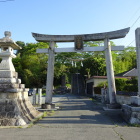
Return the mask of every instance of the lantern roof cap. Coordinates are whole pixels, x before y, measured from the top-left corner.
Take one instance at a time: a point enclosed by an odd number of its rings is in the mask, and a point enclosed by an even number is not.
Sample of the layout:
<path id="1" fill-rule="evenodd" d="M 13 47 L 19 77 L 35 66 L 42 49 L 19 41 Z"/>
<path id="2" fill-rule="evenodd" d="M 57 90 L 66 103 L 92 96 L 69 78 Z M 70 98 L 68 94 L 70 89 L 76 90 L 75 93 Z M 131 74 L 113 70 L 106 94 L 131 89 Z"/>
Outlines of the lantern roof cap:
<path id="1" fill-rule="evenodd" d="M 11 32 L 9 31 L 5 31 L 4 33 L 5 37 L 1 38 L 0 41 L 0 46 L 5 47 L 9 47 L 10 46 L 14 49 L 18 50 L 22 48 L 14 42 L 10 37 L 11 37 Z"/>

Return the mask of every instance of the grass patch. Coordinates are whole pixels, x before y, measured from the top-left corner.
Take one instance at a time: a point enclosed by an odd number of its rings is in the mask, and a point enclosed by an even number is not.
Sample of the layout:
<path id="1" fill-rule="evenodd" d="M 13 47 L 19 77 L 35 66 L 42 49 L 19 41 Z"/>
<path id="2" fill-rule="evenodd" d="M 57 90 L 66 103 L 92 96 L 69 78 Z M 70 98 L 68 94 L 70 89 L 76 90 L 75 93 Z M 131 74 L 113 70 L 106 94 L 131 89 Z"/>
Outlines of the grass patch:
<path id="1" fill-rule="evenodd" d="M 53 116 L 55 112 L 54 110 L 50 111 L 47 111 L 46 113 L 46 117 L 49 116 Z"/>
<path id="2" fill-rule="evenodd" d="M 31 128 L 33 125 L 37 123 L 37 121 L 42 120 L 43 117 L 52 116 L 54 115 L 55 111 L 53 110 L 51 111 L 47 111 L 43 112 L 43 115 L 35 119 L 31 122 L 30 123 L 27 128 Z M 22 126 L 22 128 L 23 128 L 23 127 Z"/>
<path id="3" fill-rule="evenodd" d="M 128 127 L 140 127 L 140 124 L 128 124 Z"/>

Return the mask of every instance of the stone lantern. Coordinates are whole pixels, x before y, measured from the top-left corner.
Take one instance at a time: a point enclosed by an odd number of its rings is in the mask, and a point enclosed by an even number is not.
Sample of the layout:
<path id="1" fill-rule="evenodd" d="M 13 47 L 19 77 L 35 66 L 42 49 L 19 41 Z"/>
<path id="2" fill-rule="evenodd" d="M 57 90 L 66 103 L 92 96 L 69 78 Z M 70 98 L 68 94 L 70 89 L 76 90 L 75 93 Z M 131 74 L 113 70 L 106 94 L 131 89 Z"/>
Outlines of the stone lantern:
<path id="1" fill-rule="evenodd" d="M 16 44 L 10 37 L 11 37 L 11 33 L 7 31 L 5 31 L 5 37 L 1 39 L 0 40 L 0 56 L 2 59 L 2 61 L 0 65 L 0 70 L 15 71 L 15 69 L 12 63 L 12 58 L 15 58 L 16 56 L 13 52 L 14 48 L 16 50 L 18 50 L 22 48 Z"/>
<path id="2" fill-rule="evenodd" d="M 2 59 L 0 65 L 0 126 L 19 126 L 28 124 L 29 122 L 38 117 L 43 114 L 39 112 L 33 107 L 28 98 L 28 90 L 30 89 L 26 89 L 24 84 L 21 84 L 21 80 L 19 79 L 18 78 L 18 74 L 15 70 L 14 66 L 12 62 L 12 58 L 15 58 L 16 56 L 13 52 L 14 50 L 21 49 L 21 47 L 16 44 L 10 37 L 11 37 L 11 33 L 7 31 L 5 33 L 5 37 L 1 39 L 0 40 L 0 58 Z"/>

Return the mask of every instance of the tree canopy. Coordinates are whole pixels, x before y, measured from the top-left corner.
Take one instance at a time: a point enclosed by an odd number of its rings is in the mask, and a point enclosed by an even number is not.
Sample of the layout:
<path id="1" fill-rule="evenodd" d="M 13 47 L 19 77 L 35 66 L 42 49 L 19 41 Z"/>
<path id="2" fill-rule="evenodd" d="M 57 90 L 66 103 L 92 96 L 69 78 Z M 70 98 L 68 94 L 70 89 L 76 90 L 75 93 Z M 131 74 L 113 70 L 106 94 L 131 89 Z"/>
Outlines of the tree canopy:
<path id="1" fill-rule="evenodd" d="M 17 52 L 17 56 L 13 61 L 16 70 L 19 74 L 19 76 L 22 80 L 22 82 L 26 84 L 26 87 L 37 87 L 37 88 L 41 87 L 45 84 L 46 80 L 47 66 L 47 62 L 48 56 L 45 54 L 37 54 L 36 51 L 37 48 L 48 48 L 48 44 L 46 43 L 34 43 L 36 44 L 30 43 L 26 44 L 22 43 L 23 42 L 17 42 L 18 45 L 21 45 L 22 49 Z M 25 44 L 23 45 L 21 44 Z"/>
<path id="2" fill-rule="evenodd" d="M 76 52 L 78 53 L 60 53 L 56 54 L 55 59 L 54 80 L 54 82 L 55 86 L 61 84 L 60 80 L 63 75 L 66 75 L 67 83 L 70 83 L 72 73 L 80 73 L 84 76 L 98 76 L 96 75 L 102 76 L 106 75 L 106 66 L 104 52 L 80 52 L 82 53 Z M 26 84 L 26 87 L 32 88 L 34 87 L 39 88 L 46 84 L 47 65 L 48 55 L 44 54 L 38 54 L 36 53 L 36 49 L 41 48 L 47 48 L 49 47 L 48 43 L 41 43 L 43 42 L 35 43 L 29 43 L 25 44 L 24 42 L 19 41 L 15 42 L 22 47 L 22 49 L 16 52 L 17 57 L 13 59 L 13 62 L 16 70 L 19 74 L 19 76 L 22 80 L 22 82 Z M 128 47 L 121 51 L 112 51 L 113 65 L 115 74 L 116 74 L 132 69 L 132 68 L 136 67 L 136 48 L 134 47 Z M 84 42 L 84 47 L 94 47 L 103 46 L 103 42 L 99 41 L 93 42 L 94 41 Z M 112 46 L 116 46 L 115 45 L 112 41 L 111 44 Z"/>

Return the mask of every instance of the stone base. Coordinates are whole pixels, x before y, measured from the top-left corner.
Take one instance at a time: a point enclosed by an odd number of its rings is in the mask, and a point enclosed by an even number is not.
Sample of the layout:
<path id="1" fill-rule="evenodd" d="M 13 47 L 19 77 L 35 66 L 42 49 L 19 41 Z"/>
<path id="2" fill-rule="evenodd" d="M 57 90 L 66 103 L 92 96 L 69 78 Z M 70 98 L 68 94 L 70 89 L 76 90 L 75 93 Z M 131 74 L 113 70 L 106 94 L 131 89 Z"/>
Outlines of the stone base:
<path id="1" fill-rule="evenodd" d="M 107 104 L 107 108 L 110 109 L 121 109 L 121 105 L 117 103 L 113 103 L 115 104 Z"/>
<path id="2" fill-rule="evenodd" d="M 131 104 L 133 105 L 140 106 L 140 97 L 138 96 L 131 96 Z"/>
<path id="3" fill-rule="evenodd" d="M 43 115 L 43 113 L 41 113 L 34 108 L 28 98 L 28 92 L 19 92 L 17 93 L 0 93 L 0 126 L 20 126 L 28 124 L 36 118 L 37 118 Z"/>
<path id="4" fill-rule="evenodd" d="M 36 109 L 41 112 L 50 111 L 55 111 L 59 110 L 59 107 L 57 107 L 49 109 L 44 109 L 37 107 Z"/>
<path id="5" fill-rule="evenodd" d="M 123 109 L 110 109 L 106 107 L 103 107 L 103 110 L 106 111 L 111 112 L 109 111 L 114 112 L 120 112 L 121 114 L 122 110 Z"/>
<path id="6" fill-rule="evenodd" d="M 68 90 L 66 86 L 60 86 L 62 87 L 58 87 L 58 88 L 54 90 L 53 89 L 54 93 L 59 94 L 64 94 L 69 92 L 69 88 Z"/>
<path id="7" fill-rule="evenodd" d="M 140 107 L 136 107 L 129 105 L 124 104 L 123 106 L 122 104 L 122 116 L 126 122 L 127 122 L 131 124 L 140 124 Z"/>
<path id="8" fill-rule="evenodd" d="M 50 109 L 48 110 L 52 109 L 55 109 L 55 104 L 52 104 L 46 103 L 41 105 L 41 109 Z"/>

